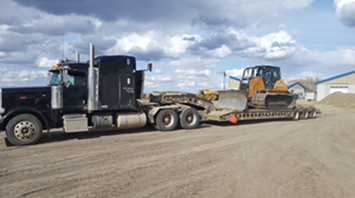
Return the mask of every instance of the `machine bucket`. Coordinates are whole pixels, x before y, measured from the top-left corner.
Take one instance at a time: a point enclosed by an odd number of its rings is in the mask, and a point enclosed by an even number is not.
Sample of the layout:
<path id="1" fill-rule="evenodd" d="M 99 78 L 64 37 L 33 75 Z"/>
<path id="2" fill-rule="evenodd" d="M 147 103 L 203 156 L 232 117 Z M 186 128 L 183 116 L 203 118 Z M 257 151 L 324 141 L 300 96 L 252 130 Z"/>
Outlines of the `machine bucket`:
<path id="1" fill-rule="evenodd" d="M 226 91 L 218 91 L 218 95 L 219 97 L 218 102 L 216 105 L 217 108 L 222 108 L 240 110 L 245 110 L 247 107 L 248 100 L 245 94 L 245 93 L 242 92 L 237 90 L 230 90 Z"/>

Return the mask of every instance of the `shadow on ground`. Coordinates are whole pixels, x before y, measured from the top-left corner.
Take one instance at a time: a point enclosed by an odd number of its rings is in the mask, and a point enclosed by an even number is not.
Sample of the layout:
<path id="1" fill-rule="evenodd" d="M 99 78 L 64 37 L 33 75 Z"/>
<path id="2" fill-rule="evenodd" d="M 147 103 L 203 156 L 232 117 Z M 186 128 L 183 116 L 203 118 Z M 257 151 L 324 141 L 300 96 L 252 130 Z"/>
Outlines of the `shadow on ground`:
<path id="1" fill-rule="evenodd" d="M 42 144 L 54 142 L 59 142 L 66 141 L 74 139 L 81 140 L 97 138 L 104 136 L 109 136 L 129 134 L 136 133 L 146 133 L 153 132 L 170 133 L 183 130 L 180 125 L 176 130 L 166 132 L 158 131 L 151 125 L 149 124 L 142 128 L 125 129 L 121 129 L 113 128 L 109 129 L 91 130 L 83 132 L 79 132 L 67 133 L 63 131 L 59 130 L 52 131 L 48 133 L 44 131 L 42 137 L 36 144 Z M 202 122 L 198 128 L 208 128 L 212 126 L 227 127 L 243 125 L 248 125 L 269 122 L 289 122 L 291 119 L 270 119 L 266 120 L 251 120 L 239 121 L 235 124 L 230 122 L 204 121 L 200 121 Z M 5 138 L 5 142 L 8 147 L 12 147 L 11 143 Z"/>

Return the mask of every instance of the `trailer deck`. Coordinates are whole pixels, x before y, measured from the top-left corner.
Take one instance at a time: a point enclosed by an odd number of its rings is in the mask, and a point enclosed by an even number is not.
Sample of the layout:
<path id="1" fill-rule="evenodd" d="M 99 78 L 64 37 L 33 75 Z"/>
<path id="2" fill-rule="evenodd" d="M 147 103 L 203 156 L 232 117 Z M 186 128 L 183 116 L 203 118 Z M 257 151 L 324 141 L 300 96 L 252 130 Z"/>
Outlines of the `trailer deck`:
<path id="1" fill-rule="evenodd" d="M 189 106 L 198 110 L 201 116 L 201 120 L 208 120 L 217 121 L 221 122 L 228 121 L 235 123 L 239 120 L 245 120 L 268 119 L 286 119 L 288 118 L 297 120 L 300 118 L 306 119 L 309 118 L 315 118 L 317 114 L 321 113 L 319 109 L 316 109 L 312 106 L 303 106 L 297 104 L 294 108 L 290 109 L 252 109 L 240 110 L 228 108 L 220 108 L 216 107 L 215 103 L 206 99 L 200 98 L 195 95 L 190 93 L 186 93 L 172 94 L 166 93 L 168 94 L 154 95 L 150 95 L 150 102 L 155 102 L 159 105 L 166 105 L 179 104 Z"/>

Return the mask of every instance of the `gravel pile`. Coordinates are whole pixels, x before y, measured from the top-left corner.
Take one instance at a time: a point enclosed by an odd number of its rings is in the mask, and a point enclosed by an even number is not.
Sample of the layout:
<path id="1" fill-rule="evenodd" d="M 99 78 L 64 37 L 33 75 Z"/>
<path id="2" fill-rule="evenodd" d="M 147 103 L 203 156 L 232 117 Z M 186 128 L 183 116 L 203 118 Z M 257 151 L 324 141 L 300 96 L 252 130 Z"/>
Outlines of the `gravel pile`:
<path id="1" fill-rule="evenodd" d="M 325 104 L 332 105 L 340 107 L 351 107 L 355 108 L 355 94 L 344 93 L 338 92 L 336 92 L 331 94 L 319 102 L 317 103 L 320 104 Z"/>

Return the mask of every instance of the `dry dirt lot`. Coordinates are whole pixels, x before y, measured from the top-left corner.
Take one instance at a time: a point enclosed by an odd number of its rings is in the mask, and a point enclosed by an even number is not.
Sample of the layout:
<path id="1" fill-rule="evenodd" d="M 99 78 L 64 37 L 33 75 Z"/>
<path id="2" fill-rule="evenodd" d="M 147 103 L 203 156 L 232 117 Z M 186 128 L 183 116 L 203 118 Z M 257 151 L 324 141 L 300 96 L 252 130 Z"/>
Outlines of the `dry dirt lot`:
<path id="1" fill-rule="evenodd" d="M 235 125 L 231 124 L 203 123 L 200 128 L 193 130 L 179 130 L 172 132 L 158 132 L 150 128 L 130 130 L 115 130 L 100 132 L 72 133 L 52 132 L 52 139 L 46 135 L 35 145 L 20 147 L 6 147 L 4 141 L 4 133 L 0 133 L 0 197 L 159 197 L 212 197 L 238 197 L 242 198 L 255 197 L 285 198 L 290 197 L 320 198 L 335 197 L 355 197 L 355 108 L 342 108 L 325 105 L 318 105 L 323 114 L 316 119 L 295 121 L 279 120 L 260 122 L 240 122 Z"/>

